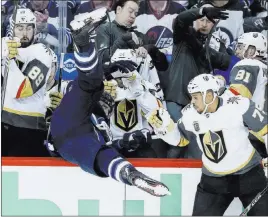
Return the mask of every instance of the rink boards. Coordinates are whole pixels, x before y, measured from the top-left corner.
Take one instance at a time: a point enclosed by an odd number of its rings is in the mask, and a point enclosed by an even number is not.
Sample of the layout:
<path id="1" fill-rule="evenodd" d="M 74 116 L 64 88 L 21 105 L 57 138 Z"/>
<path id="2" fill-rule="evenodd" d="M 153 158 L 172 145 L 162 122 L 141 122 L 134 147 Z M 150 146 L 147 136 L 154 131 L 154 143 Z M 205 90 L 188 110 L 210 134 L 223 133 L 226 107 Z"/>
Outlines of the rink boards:
<path id="1" fill-rule="evenodd" d="M 143 192 L 136 188 L 124 185 L 108 178 L 104 179 L 93 176 L 84 172 L 79 168 L 61 160 L 45 158 L 33 159 L 35 158 L 10 158 L 12 159 L 3 158 L 2 163 L 2 215 L 24 215 L 28 216 L 35 215 L 85 215 L 89 216 L 108 215 L 114 215 L 118 216 L 129 215 L 141 216 L 146 215 L 155 216 L 175 215 L 173 216 L 187 215 L 191 215 L 192 212 L 196 187 L 199 182 L 201 174 L 201 164 L 199 161 L 182 160 L 163 160 L 159 159 L 145 160 L 132 160 L 130 161 L 143 172 L 156 179 L 163 181 L 170 189 L 172 195 L 162 198 L 157 198 Z M 242 205 L 236 198 L 226 212 L 225 215 L 239 215 L 242 210 Z"/>

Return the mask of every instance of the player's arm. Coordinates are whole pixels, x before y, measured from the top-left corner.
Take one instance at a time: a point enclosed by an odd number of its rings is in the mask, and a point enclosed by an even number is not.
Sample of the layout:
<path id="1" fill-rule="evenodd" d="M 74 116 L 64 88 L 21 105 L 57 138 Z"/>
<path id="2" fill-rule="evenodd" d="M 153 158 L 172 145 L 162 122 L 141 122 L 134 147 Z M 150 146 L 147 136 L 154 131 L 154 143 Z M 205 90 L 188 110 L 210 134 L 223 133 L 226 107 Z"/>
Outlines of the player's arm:
<path id="1" fill-rule="evenodd" d="M 20 60 L 26 64 L 27 61 L 27 65 L 20 70 L 16 65 L 14 60 L 12 69 L 13 67 L 14 71 L 9 74 L 9 78 L 15 90 L 13 96 L 13 97 L 18 99 L 27 97 L 31 96 L 41 89 L 45 85 L 51 70 L 52 60 L 52 56 L 48 50 L 45 46 L 40 44 L 31 45 L 29 49 L 23 48 L 18 49 L 19 54 L 18 55 L 18 60 Z M 34 55 L 28 52 L 32 52 L 37 53 Z"/>
<path id="2" fill-rule="evenodd" d="M 255 132 L 261 137 L 266 138 L 268 132 L 267 115 L 266 113 L 261 110 L 258 109 L 253 101 L 249 100 L 244 98 L 243 100 L 242 98 L 243 110 L 245 107 L 245 111 L 242 116 L 243 118 L 244 124 L 251 130 Z"/>
<path id="3" fill-rule="evenodd" d="M 230 75 L 230 90 L 234 93 L 240 94 L 244 97 L 251 99 L 254 92 L 256 88 L 258 74 L 260 69 L 259 66 L 242 65 L 240 66 L 236 66 L 231 70 Z"/>
<path id="4" fill-rule="evenodd" d="M 133 49 L 136 47 L 136 43 L 133 41 L 132 37 L 133 37 L 131 33 L 128 33 L 124 34 L 120 37 L 115 39 L 114 37 L 115 37 L 112 31 L 110 33 L 110 30 L 109 25 L 105 24 L 100 26 L 96 32 L 97 36 L 96 39 L 96 43 L 98 51 L 98 55 L 101 62 L 104 63 L 110 62 L 110 59 L 117 49 Z M 112 27 L 111 30 L 113 30 Z"/>

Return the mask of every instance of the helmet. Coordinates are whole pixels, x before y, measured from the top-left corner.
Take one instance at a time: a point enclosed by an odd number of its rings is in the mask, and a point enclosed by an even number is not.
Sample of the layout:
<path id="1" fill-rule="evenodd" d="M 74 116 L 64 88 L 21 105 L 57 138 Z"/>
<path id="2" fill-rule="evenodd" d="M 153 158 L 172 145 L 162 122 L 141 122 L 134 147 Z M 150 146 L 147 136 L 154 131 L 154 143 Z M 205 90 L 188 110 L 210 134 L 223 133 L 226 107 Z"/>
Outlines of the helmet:
<path id="1" fill-rule="evenodd" d="M 243 44 L 244 46 L 243 57 L 245 53 L 249 46 L 254 46 L 256 49 L 255 54 L 252 56 L 255 57 L 263 57 L 263 58 L 267 56 L 267 39 L 262 33 L 256 32 L 248 32 L 250 33 L 245 33 L 240 36 L 237 40 L 238 45 L 239 44 Z"/>
<path id="2" fill-rule="evenodd" d="M 218 95 L 218 92 L 220 88 L 220 84 L 218 78 L 210 74 L 200 74 L 191 80 L 188 85 L 188 92 L 191 94 L 199 92 L 204 93 L 205 93 L 209 90 L 211 90 Z"/>
<path id="3" fill-rule="evenodd" d="M 18 8 L 17 11 L 16 16 L 15 23 L 13 22 L 12 15 L 9 20 L 10 22 L 10 26 L 14 25 L 15 24 L 33 24 L 34 26 L 35 31 L 36 29 L 36 18 L 32 11 L 30 9 L 26 8 Z M 34 34 L 30 42 L 21 42 L 21 47 L 23 48 L 27 47 L 33 43 L 34 41 Z M 9 34 L 15 34 L 12 31 L 8 30 L 7 36 L 11 35 Z M 35 35 L 35 32 L 34 33 Z"/>
<path id="4" fill-rule="evenodd" d="M 36 27 L 36 18 L 35 16 L 31 10 L 27 8 L 19 8 L 18 10 L 17 8 L 16 21 L 15 19 L 15 24 L 23 23 L 23 24 L 27 23 L 28 24 L 34 24 L 34 27 Z"/>

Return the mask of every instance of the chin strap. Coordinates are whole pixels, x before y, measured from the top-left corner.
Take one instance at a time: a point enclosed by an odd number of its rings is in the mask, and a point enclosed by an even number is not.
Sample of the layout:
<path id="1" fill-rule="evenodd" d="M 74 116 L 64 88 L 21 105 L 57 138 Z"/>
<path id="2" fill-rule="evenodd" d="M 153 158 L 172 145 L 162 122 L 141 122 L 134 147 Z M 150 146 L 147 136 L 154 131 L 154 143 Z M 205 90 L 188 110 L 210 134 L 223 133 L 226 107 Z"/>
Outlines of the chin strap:
<path id="1" fill-rule="evenodd" d="M 207 112 L 208 106 L 212 104 L 212 102 L 213 104 L 215 100 L 217 95 L 215 94 L 217 93 L 213 93 L 213 100 L 209 103 L 207 105 L 206 101 L 206 97 L 207 93 L 205 92 L 204 91 L 202 95 L 203 97 L 203 103 L 205 104 L 205 108 L 203 112 L 200 114 L 205 114 Z"/>

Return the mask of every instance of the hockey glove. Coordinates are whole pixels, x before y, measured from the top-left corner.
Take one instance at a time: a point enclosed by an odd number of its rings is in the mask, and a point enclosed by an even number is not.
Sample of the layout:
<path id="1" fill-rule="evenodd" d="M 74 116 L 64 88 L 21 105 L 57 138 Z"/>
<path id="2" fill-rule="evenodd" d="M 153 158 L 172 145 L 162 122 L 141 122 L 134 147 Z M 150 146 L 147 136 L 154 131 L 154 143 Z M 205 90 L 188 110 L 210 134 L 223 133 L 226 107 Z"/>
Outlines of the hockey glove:
<path id="1" fill-rule="evenodd" d="M 118 86 L 116 81 L 114 80 L 108 81 L 106 80 L 102 83 L 104 83 L 104 91 L 110 94 L 113 98 L 114 100 L 116 97 L 116 93 L 117 95 L 116 91 Z"/>
<path id="2" fill-rule="evenodd" d="M 8 55 L 9 59 L 11 59 L 15 58 L 18 54 L 18 48 L 21 46 L 20 39 L 15 37 L 14 36 L 13 40 L 9 40 L 8 37 L 4 37 L 3 39 L 2 37 L 2 55 L 3 57 L 7 57 Z"/>
<path id="3" fill-rule="evenodd" d="M 153 128 L 156 133 L 157 134 L 164 135 L 170 132 L 174 129 L 175 125 L 168 112 L 164 108 L 160 108 L 153 111 L 146 116 L 146 118 L 148 122 Z"/>
<path id="4" fill-rule="evenodd" d="M 59 106 L 63 97 L 63 94 L 58 92 L 52 92 L 49 94 L 50 102 L 50 107 L 54 110 Z"/>
<path id="5" fill-rule="evenodd" d="M 215 23 L 214 19 L 218 19 L 225 20 L 229 18 L 229 16 L 227 12 L 223 12 L 226 10 L 220 8 L 208 7 L 203 7 L 205 8 L 201 8 L 200 14 L 205 15 L 211 22 Z"/>
<path id="6" fill-rule="evenodd" d="M 152 144 L 152 140 L 151 135 L 149 131 L 143 131 L 137 130 L 130 133 L 126 133 L 123 135 L 123 139 L 122 139 L 118 141 L 118 145 L 119 149 L 125 149 L 129 151 L 130 152 L 137 150 L 139 147 L 144 146 L 149 146 Z"/>
<path id="7" fill-rule="evenodd" d="M 118 49 L 136 49 L 138 46 L 135 41 L 136 41 L 135 38 L 132 33 L 129 32 L 123 35 L 114 42 L 112 49 L 112 54 L 114 54 L 114 52 Z"/>
<path id="8" fill-rule="evenodd" d="M 137 69 L 138 65 L 137 64 L 137 57 L 135 51 L 130 49 L 118 49 L 114 54 L 111 59 L 111 63 L 109 63 L 105 64 L 104 69 L 105 67 L 105 75 L 107 80 L 110 80 L 116 78 L 128 78 L 133 76 L 132 72 Z"/>
<path id="9" fill-rule="evenodd" d="M 112 113 L 115 103 L 113 97 L 108 93 L 104 91 L 99 102 L 99 103 L 105 114 L 107 119 L 109 119 Z"/>

